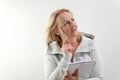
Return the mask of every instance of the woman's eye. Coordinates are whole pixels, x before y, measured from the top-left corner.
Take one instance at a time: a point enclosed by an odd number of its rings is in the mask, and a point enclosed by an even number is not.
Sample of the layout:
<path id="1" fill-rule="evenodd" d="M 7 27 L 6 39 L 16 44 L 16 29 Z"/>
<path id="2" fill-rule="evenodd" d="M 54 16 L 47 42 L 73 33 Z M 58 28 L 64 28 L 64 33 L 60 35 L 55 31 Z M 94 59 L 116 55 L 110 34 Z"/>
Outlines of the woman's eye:
<path id="1" fill-rule="evenodd" d="M 73 22 L 75 19 L 72 19 Z"/>
<path id="2" fill-rule="evenodd" d="M 66 24 L 70 24 L 69 20 L 67 23 L 66 21 Z"/>
<path id="3" fill-rule="evenodd" d="M 65 22 L 64 26 L 68 25 L 72 22 L 66 21 L 68 22 Z"/>

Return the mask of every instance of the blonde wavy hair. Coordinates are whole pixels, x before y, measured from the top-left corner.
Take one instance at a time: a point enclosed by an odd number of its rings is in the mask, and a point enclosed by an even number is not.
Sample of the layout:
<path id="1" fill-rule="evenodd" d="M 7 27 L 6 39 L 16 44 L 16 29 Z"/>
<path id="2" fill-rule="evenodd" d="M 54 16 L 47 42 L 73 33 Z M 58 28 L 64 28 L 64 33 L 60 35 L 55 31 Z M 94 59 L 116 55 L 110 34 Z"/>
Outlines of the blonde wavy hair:
<path id="1" fill-rule="evenodd" d="M 67 12 L 72 13 L 67 9 L 59 9 L 57 10 L 51 14 L 50 19 L 49 17 L 48 27 L 46 31 L 47 31 L 47 35 L 46 42 L 48 44 L 52 42 L 53 41 L 57 41 L 57 42 L 61 48 L 62 46 L 62 40 L 60 36 L 56 34 L 56 32 L 55 31 L 58 26 L 57 16 L 62 13 L 65 12 Z M 77 39 L 78 42 L 80 42 L 80 41 L 82 37 L 81 38 L 81 33 L 79 32 Z"/>

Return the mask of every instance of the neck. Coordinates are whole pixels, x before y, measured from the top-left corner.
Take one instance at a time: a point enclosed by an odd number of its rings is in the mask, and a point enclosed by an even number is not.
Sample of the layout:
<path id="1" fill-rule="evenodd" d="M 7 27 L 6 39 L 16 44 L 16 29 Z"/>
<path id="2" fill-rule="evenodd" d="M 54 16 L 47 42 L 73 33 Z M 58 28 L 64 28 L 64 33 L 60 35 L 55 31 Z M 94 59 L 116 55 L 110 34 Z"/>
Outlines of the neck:
<path id="1" fill-rule="evenodd" d="M 78 44 L 76 35 L 75 37 L 68 37 L 68 39 L 69 41 L 72 46 L 76 46 Z"/>

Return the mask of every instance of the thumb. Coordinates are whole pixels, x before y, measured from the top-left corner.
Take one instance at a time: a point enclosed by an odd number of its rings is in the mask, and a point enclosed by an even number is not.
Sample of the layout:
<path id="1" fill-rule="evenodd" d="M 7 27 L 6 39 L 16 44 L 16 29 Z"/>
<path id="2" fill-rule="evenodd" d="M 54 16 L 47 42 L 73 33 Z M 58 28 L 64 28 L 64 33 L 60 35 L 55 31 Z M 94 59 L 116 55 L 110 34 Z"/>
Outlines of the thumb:
<path id="1" fill-rule="evenodd" d="M 79 75 L 79 71 L 80 70 L 76 69 L 73 75 L 74 76 L 78 77 Z"/>
<path id="2" fill-rule="evenodd" d="M 69 71 L 68 69 L 67 72 L 69 80 L 72 80 L 72 76 Z"/>
<path id="3" fill-rule="evenodd" d="M 70 44 L 70 42 L 66 39 L 62 42 L 65 44 Z"/>

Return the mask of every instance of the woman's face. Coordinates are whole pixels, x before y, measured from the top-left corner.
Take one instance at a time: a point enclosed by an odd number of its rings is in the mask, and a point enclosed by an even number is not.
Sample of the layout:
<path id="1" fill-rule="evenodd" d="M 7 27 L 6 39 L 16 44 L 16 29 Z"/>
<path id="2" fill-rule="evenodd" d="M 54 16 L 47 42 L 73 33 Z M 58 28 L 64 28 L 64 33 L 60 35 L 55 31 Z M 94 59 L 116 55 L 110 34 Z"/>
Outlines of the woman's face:
<path id="1" fill-rule="evenodd" d="M 77 25 L 74 19 L 72 14 L 68 12 L 64 12 L 59 15 L 58 16 L 58 31 L 60 35 L 60 36 L 64 36 L 71 37 L 77 36 L 78 32 Z"/>

